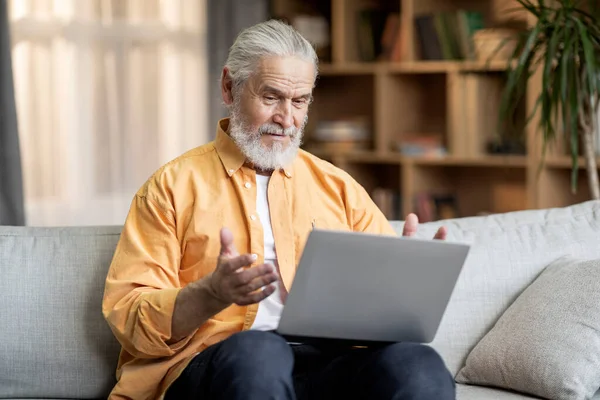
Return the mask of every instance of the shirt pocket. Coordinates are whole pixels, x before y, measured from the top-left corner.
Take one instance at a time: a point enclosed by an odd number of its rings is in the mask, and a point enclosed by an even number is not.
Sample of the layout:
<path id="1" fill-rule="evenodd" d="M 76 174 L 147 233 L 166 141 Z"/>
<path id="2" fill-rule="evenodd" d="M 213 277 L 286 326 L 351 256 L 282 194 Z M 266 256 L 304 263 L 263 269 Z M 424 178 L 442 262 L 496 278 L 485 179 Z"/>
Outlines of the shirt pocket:
<path id="1" fill-rule="evenodd" d="M 350 231 L 352 230 L 345 216 L 337 215 L 333 213 L 329 214 L 321 213 L 314 214 L 311 218 L 311 229 L 333 230 L 338 231 Z"/>
<path id="2" fill-rule="evenodd" d="M 298 263 L 309 235 L 312 230 L 316 229 L 336 231 L 343 231 L 347 232 L 352 230 L 345 218 L 339 216 L 332 213 L 331 214 L 323 213 L 313 213 L 308 217 L 294 222 L 295 248 L 297 257 L 296 261 Z"/>
<path id="3" fill-rule="evenodd" d="M 216 267 L 221 248 L 220 239 L 220 230 L 224 225 L 223 210 L 196 210 L 193 215 L 185 232 L 181 250 L 181 262 L 179 276 L 182 285 L 184 285 L 200 279 L 214 271 Z"/>

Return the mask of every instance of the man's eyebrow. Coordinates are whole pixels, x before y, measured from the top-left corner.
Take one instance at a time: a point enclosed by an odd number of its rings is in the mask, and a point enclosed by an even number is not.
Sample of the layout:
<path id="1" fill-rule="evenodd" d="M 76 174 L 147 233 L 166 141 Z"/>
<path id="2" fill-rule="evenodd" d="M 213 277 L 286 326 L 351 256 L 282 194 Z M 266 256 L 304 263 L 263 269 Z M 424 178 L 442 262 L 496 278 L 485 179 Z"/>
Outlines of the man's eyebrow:
<path id="1" fill-rule="evenodd" d="M 282 91 L 274 87 L 270 86 L 265 86 L 262 91 L 265 92 L 269 92 L 277 95 L 283 97 L 285 97 L 285 93 Z"/>
<path id="2" fill-rule="evenodd" d="M 282 91 L 274 87 L 270 86 L 266 86 L 263 88 L 263 92 L 269 92 L 277 95 L 281 97 L 286 97 L 286 94 Z M 299 98 L 305 99 L 307 100 L 311 100 L 312 98 L 312 94 L 310 93 L 306 93 L 306 94 L 296 97 Z"/>
<path id="3" fill-rule="evenodd" d="M 307 100 L 312 100 L 312 94 L 310 93 L 306 93 L 308 94 L 305 94 L 301 96 L 299 96 L 299 98 Z"/>

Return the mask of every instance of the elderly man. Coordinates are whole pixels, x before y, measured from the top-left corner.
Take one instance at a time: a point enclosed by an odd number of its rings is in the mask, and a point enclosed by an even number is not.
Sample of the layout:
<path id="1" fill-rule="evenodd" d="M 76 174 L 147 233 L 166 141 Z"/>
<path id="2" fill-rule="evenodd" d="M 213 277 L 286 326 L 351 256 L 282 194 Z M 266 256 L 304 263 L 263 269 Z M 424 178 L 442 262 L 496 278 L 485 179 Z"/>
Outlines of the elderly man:
<path id="1" fill-rule="evenodd" d="M 290 26 L 272 19 L 243 31 L 232 46 L 221 77 L 222 96 L 231 116 L 219 122 L 215 141 L 192 150 L 160 168 L 135 195 L 106 280 L 102 312 L 122 346 L 117 372 L 118 380 L 110 399 L 334 399 L 454 399 L 454 381 L 438 354 L 426 345 L 400 343 L 378 348 L 323 348 L 306 345 L 293 345 L 274 333 L 308 234 L 313 227 L 393 235 L 394 230 L 363 188 L 343 171 L 299 149 L 317 74 L 317 57 L 311 45 Z M 416 215 L 408 215 L 403 234 L 414 235 L 418 223 Z M 442 228 L 433 239 L 444 239 L 446 232 Z"/>

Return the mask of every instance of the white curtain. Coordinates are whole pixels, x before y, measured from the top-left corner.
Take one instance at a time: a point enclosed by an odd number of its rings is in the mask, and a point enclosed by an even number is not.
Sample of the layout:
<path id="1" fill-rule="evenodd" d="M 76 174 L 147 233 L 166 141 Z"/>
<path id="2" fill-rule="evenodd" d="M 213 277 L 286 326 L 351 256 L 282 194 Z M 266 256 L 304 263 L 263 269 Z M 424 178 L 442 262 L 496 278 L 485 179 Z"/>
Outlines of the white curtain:
<path id="1" fill-rule="evenodd" d="M 212 135 L 207 124 L 208 75 L 206 57 L 206 0 L 11 0 L 10 9 L 15 87 L 22 156 L 27 226 L 101 225 L 123 224 L 131 201 L 136 191 L 157 168 L 185 151 L 207 142 Z"/>

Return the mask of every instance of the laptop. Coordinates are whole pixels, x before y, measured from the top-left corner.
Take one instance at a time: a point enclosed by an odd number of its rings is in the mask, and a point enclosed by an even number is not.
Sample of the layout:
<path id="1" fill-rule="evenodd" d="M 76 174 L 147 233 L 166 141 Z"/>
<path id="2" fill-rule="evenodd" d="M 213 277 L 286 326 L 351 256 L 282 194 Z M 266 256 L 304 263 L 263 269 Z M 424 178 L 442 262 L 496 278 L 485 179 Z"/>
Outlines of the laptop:
<path id="1" fill-rule="evenodd" d="M 376 346 L 399 342 L 429 343 L 433 341 L 469 251 L 470 245 L 437 240 L 424 240 L 407 237 L 384 236 L 372 234 L 315 229 L 310 232 L 276 332 L 283 336 L 289 343 L 333 344 L 355 346 Z"/>

